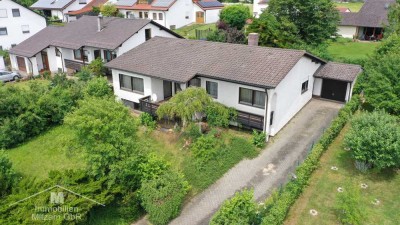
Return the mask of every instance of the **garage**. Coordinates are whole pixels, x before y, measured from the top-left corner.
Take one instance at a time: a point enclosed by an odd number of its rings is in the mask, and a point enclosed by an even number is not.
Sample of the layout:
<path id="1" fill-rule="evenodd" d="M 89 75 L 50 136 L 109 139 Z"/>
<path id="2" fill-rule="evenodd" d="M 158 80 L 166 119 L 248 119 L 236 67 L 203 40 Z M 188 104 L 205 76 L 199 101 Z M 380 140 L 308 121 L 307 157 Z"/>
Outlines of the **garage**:
<path id="1" fill-rule="evenodd" d="M 362 68 L 358 65 L 343 64 L 339 63 L 329 62 L 322 67 L 314 76 L 315 78 L 314 82 L 313 95 L 317 97 L 336 101 L 345 102 L 349 101 L 352 95 L 353 88 L 357 77 L 362 71 Z"/>
<path id="2" fill-rule="evenodd" d="M 18 68 L 20 71 L 27 72 L 26 68 L 25 59 L 22 57 L 17 56 L 17 58 L 16 56 Z"/>
<path id="3" fill-rule="evenodd" d="M 348 91 L 348 83 L 343 81 L 327 79 L 323 79 L 322 84 L 321 97 L 324 98 L 343 102 L 346 101 L 346 95 Z"/>

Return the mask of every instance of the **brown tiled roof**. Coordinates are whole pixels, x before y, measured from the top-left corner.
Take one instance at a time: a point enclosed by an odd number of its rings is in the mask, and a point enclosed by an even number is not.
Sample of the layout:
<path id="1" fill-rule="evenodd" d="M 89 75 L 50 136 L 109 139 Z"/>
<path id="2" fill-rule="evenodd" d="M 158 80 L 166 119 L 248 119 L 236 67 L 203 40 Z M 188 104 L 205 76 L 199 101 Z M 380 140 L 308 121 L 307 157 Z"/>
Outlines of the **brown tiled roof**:
<path id="1" fill-rule="evenodd" d="M 348 64 L 329 62 L 320 69 L 315 75 L 315 77 L 322 78 L 344 81 L 349 82 L 353 82 L 356 78 L 362 71 L 362 67 L 358 65 Z"/>
<path id="2" fill-rule="evenodd" d="M 109 0 L 91 0 L 90 3 L 89 3 L 81 9 L 73 11 L 70 11 L 66 13 L 69 15 L 78 15 L 90 12 L 93 10 L 93 7 L 99 7 L 106 3 Z"/>
<path id="3" fill-rule="evenodd" d="M 56 31 L 53 29 L 44 29 L 26 40 L 10 50 L 11 55 L 12 54 L 20 55 L 28 57 L 32 57 L 43 49 L 49 46 L 53 46 L 74 49 L 78 49 L 84 46 L 114 50 L 145 26 L 150 23 L 163 29 L 180 38 L 180 36 L 156 23 L 150 20 L 144 19 L 127 19 L 112 17 L 107 17 L 103 18 L 104 29 L 98 32 L 97 17 L 95 16 L 82 16 L 81 18 L 73 22 L 67 24 L 63 27 L 58 27 Z"/>
<path id="4" fill-rule="evenodd" d="M 178 39 L 159 37 L 155 37 L 106 64 L 107 67 L 172 81 L 184 83 L 188 81 L 195 76 L 203 76 L 265 88 L 276 87 L 303 56 L 310 57 L 316 60 L 320 60 L 302 50 L 293 50 L 223 43 L 194 40 Z"/>
<path id="5" fill-rule="evenodd" d="M 394 0 L 366 0 L 366 1 L 358 13 L 341 13 L 342 19 L 341 25 L 351 26 L 374 27 L 382 27 L 388 24 L 388 7 L 396 1 Z"/>

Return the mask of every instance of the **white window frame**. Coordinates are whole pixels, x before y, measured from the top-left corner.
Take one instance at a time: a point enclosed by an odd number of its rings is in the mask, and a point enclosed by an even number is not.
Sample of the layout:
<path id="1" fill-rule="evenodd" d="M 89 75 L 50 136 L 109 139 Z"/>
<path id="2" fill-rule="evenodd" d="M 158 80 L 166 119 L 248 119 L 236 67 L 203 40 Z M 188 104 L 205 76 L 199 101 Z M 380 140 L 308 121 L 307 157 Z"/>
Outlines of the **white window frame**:
<path id="1" fill-rule="evenodd" d="M 31 32 L 30 31 L 29 25 L 21 25 L 22 32 L 23 34 L 27 34 Z"/>

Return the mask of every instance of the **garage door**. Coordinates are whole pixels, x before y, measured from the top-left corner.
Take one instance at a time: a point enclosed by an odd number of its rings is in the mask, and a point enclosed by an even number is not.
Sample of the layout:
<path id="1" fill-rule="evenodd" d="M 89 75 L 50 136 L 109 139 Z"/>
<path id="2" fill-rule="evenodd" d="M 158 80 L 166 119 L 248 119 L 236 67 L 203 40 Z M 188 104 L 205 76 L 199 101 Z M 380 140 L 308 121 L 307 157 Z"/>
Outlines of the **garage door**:
<path id="1" fill-rule="evenodd" d="M 324 98 L 333 100 L 340 101 L 344 102 L 345 100 L 347 89 L 347 82 L 334 80 L 327 79 L 323 79 L 322 89 L 321 93 L 321 97 Z"/>
<path id="2" fill-rule="evenodd" d="M 17 60 L 18 68 L 20 71 L 24 71 L 24 72 L 28 71 L 26 69 L 25 59 L 22 57 L 17 56 L 16 58 Z"/>

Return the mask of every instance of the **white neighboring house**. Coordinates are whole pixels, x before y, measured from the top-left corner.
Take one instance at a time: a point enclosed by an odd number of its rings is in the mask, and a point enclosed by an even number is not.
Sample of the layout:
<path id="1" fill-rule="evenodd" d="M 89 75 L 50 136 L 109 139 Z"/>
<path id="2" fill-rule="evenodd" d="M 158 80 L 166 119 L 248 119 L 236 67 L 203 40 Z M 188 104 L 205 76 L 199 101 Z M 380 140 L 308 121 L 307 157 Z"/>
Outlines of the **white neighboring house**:
<path id="1" fill-rule="evenodd" d="M 269 0 L 254 0 L 253 7 L 253 16 L 257 18 L 259 17 L 262 12 L 268 8 Z"/>
<path id="2" fill-rule="evenodd" d="M 246 127 L 263 130 L 273 137 L 313 96 L 321 97 L 344 102 L 350 99 L 352 86 L 356 77 L 361 71 L 360 66 L 342 64 L 328 63 L 302 50 L 294 50 L 202 41 L 156 37 L 106 64 L 112 71 L 114 91 L 116 96 L 129 106 L 154 115 L 156 108 L 170 97 L 182 90 L 191 86 L 203 87 L 217 101 L 227 106 L 236 108 L 239 113 L 237 122 Z"/>
<path id="3" fill-rule="evenodd" d="M 148 0 L 120 0 L 118 1 L 114 0 L 109 2 L 116 5 L 120 12 L 125 15 L 126 18 L 138 18 L 151 19 L 164 26 L 171 29 L 176 29 L 192 23 L 216 23 L 219 19 L 219 14 L 224 5 L 216 0 L 205 0 L 201 1 L 195 0 Z"/>
<path id="4" fill-rule="evenodd" d="M 46 21 L 44 17 L 29 9 L 22 6 L 15 2 L 11 0 L 0 0 L 0 49 L 9 49 L 35 34 L 41 30 L 46 27 Z"/>
<path id="5" fill-rule="evenodd" d="M 110 17 L 82 16 L 81 18 L 64 26 L 51 26 L 47 27 L 38 33 L 10 50 L 10 55 L 11 65 L 13 69 L 25 74 L 38 75 L 41 71 L 60 72 L 66 72 L 70 74 L 80 70 L 82 66 L 86 65 L 96 58 L 101 58 L 104 62 L 108 62 L 139 45 L 147 41 L 156 36 L 161 36 L 173 38 L 181 38 L 181 36 L 150 20 L 138 19 L 129 19 Z"/>
<path id="6" fill-rule="evenodd" d="M 46 17 L 56 17 L 62 21 L 63 22 L 69 22 L 70 20 L 69 15 L 68 17 L 68 12 L 73 11 L 79 10 L 86 6 L 89 3 L 95 0 L 39 0 L 29 7 L 32 9 L 44 11 L 43 12 Z"/>

